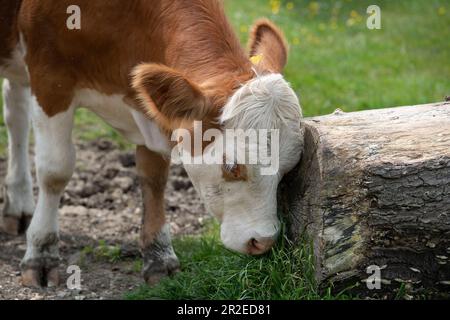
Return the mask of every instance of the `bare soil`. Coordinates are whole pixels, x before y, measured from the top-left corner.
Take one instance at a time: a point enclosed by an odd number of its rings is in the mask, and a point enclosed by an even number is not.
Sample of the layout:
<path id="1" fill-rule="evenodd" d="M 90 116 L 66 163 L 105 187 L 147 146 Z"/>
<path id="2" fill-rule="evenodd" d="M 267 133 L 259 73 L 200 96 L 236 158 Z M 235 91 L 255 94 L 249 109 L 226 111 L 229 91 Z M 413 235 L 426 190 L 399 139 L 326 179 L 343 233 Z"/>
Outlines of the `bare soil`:
<path id="1" fill-rule="evenodd" d="M 135 164 L 134 153 L 121 151 L 111 142 L 104 140 L 77 144 L 77 165 L 75 173 L 63 196 L 60 214 L 60 242 L 61 262 L 60 267 L 61 283 L 58 288 L 33 289 L 20 286 L 20 273 L 19 264 L 26 248 L 25 236 L 13 237 L 0 232 L 0 299 L 121 299 L 126 291 L 139 287 L 143 282 L 140 272 L 140 255 L 138 244 L 142 207 L 141 194 L 135 172 Z M 172 166 L 166 193 L 166 211 L 173 235 L 177 236 L 200 233 L 205 221 L 209 218 L 186 173 L 182 167 Z M 81 267 L 82 290 L 69 290 L 66 285 L 68 265 L 77 265 Z M 2 186 L 6 171 L 6 158 L 0 158 L 0 183 Z M 3 207 L 3 195 L 0 195 L 0 207 Z"/>

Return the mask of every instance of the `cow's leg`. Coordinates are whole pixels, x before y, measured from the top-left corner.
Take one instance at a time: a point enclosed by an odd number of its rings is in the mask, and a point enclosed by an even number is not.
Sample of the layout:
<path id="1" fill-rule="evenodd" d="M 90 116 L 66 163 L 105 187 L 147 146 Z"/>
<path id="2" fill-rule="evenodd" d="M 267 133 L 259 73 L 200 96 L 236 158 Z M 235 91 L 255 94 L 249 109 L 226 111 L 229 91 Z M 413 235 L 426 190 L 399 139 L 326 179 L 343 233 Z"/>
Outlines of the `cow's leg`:
<path id="1" fill-rule="evenodd" d="M 34 129 L 36 141 L 36 159 L 37 179 L 39 187 L 39 196 L 33 218 L 27 232 L 27 249 L 21 264 L 22 274 L 22 284 L 26 286 L 54 286 L 58 284 L 58 269 L 59 261 L 58 242 L 59 238 L 58 221 L 58 209 L 62 193 L 73 173 L 75 165 L 75 149 L 72 142 L 71 135 L 73 126 L 74 114 L 73 108 L 49 118 L 37 103 L 33 103 L 32 112 Z"/>
<path id="2" fill-rule="evenodd" d="M 30 104 L 30 88 L 5 79 L 3 83 L 4 111 L 4 119 L 8 133 L 8 166 L 4 189 L 3 228 L 6 233 L 16 235 L 26 231 L 34 210 L 34 203 L 32 185 L 32 179 L 29 164 L 29 157 L 28 153 L 30 120 L 29 112 Z"/>
<path id="3" fill-rule="evenodd" d="M 168 173 L 170 161 L 166 160 L 160 155 L 149 150 L 145 147 L 138 146 L 136 154 L 137 169 L 141 184 L 143 199 L 143 222 L 141 232 L 141 245 L 144 261 L 143 273 L 145 281 L 150 285 L 154 285 L 163 277 L 173 274 L 179 270 L 179 262 L 174 252 L 171 241 L 169 224 L 166 222 L 164 206 L 164 194 Z"/>

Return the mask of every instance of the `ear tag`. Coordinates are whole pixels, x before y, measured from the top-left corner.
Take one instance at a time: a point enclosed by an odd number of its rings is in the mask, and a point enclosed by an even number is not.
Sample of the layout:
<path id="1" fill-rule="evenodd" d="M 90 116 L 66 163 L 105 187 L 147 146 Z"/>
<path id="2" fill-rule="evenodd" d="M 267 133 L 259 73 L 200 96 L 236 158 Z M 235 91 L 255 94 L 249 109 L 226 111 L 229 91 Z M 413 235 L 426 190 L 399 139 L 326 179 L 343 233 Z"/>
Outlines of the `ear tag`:
<path id="1" fill-rule="evenodd" d="M 250 59 L 250 61 L 251 61 L 253 65 L 257 66 L 262 61 L 264 56 L 262 55 L 264 54 L 259 54 L 254 56 L 253 55 Z"/>

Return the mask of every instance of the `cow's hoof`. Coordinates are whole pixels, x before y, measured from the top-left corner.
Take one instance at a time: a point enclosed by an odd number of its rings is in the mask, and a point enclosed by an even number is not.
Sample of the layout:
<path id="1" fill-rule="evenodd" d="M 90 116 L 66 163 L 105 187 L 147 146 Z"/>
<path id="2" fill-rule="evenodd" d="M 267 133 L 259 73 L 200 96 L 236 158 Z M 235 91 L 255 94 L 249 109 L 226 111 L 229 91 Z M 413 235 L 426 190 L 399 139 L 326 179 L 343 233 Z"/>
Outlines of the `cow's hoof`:
<path id="1" fill-rule="evenodd" d="M 21 235 L 25 233 L 31 221 L 32 217 L 32 216 L 27 215 L 23 215 L 17 216 L 7 215 L 9 216 L 3 216 L 2 228 L 2 231 L 9 235 L 16 236 L 17 236 Z"/>
<path id="2" fill-rule="evenodd" d="M 46 287 L 59 287 L 59 276 L 58 263 L 59 259 L 43 259 L 20 264 L 22 268 L 21 277 L 21 282 L 22 286 L 29 287 L 37 288 Z"/>
<path id="3" fill-rule="evenodd" d="M 39 270 L 33 269 L 27 269 L 22 271 L 22 275 L 21 280 L 22 286 L 35 288 L 50 287 L 48 288 L 55 287 L 59 287 L 59 272 L 57 267 L 48 270 L 44 269 Z"/>
<path id="4" fill-rule="evenodd" d="M 180 271 L 180 264 L 178 258 L 175 256 L 170 256 L 163 260 L 157 260 L 146 262 L 144 263 L 143 274 L 144 278 L 146 282 L 149 286 L 154 286 L 158 284 L 164 277 L 172 276 Z"/>

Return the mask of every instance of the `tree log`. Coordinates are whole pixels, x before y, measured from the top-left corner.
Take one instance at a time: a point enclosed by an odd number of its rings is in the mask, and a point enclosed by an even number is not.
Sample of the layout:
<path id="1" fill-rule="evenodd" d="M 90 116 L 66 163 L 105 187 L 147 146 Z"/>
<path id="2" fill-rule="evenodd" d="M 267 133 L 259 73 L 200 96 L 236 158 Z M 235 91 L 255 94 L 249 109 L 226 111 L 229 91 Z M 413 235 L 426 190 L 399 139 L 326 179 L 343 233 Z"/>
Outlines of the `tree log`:
<path id="1" fill-rule="evenodd" d="M 290 235 L 294 240 L 306 234 L 313 244 L 318 282 L 324 286 L 332 284 L 336 291 L 355 286 L 352 290 L 369 295 L 391 295 L 399 288 L 412 294 L 444 294 L 447 298 L 450 291 L 450 102 L 350 113 L 338 111 L 331 115 L 306 119 L 303 124 L 305 131 L 305 148 L 300 165 L 284 179 L 280 189 L 280 206 L 288 222 Z M 373 274 L 366 271 L 369 266 L 378 266 L 380 270 L 381 290 L 369 290 L 367 283 L 373 281 Z"/>

